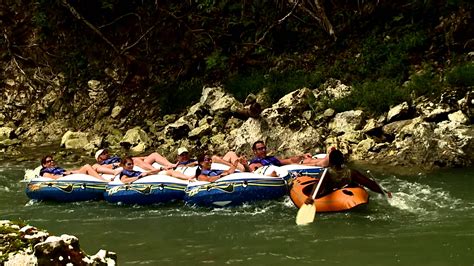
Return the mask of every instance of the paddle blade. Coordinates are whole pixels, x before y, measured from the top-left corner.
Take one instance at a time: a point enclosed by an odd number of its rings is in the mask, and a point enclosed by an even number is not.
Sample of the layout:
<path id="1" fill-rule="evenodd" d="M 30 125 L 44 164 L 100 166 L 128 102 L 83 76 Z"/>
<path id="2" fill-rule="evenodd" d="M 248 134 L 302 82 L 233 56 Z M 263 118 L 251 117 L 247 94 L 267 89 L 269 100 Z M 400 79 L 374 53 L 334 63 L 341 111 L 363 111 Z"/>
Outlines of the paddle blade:
<path id="1" fill-rule="evenodd" d="M 316 207 L 312 204 L 306 204 L 302 205 L 297 214 L 296 219 L 296 224 L 299 225 L 305 225 L 313 222 L 315 217 L 316 211 Z"/>

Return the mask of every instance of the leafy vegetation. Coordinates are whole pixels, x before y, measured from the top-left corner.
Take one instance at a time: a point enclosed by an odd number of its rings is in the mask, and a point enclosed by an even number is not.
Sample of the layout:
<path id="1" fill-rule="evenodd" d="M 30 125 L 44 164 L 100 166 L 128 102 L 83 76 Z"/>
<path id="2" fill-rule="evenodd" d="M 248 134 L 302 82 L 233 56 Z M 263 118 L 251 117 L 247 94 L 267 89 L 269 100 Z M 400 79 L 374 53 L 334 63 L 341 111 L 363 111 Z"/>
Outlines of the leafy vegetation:
<path id="1" fill-rule="evenodd" d="M 273 102 L 292 90 L 303 87 L 316 88 L 328 78 L 336 78 L 355 88 L 350 97 L 327 103 L 339 110 L 362 108 L 375 113 L 384 112 L 392 104 L 425 94 L 435 95 L 440 94 L 444 79 L 450 86 L 473 86 L 473 65 L 465 62 L 466 53 L 470 48 L 472 1 L 454 0 L 437 1 L 405 0 L 397 3 L 389 1 L 324 1 L 325 10 L 316 10 L 304 1 L 210 1 L 131 1 L 109 0 L 84 1 L 41 0 L 5 0 L 5 19 L 0 22 L 7 29 L 0 39 L 0 45 L 7 47 L 0 55 L 4 62 L 16 56 L 20 64 L 45 67 L 53 74 L 64 73 L 69 95 L 85 87 L 89 79 L 108 79 L 104 69 L 114 69 L 120 78 L 109 91 L 135 93 L 158 104 L 162 114 L 178 112 L 198 99 L 204 84 L 222 84 L 240 100 L 267 87 Z M 419 75 L 409 76 L 420 66 L 430 66 Z M 458 54 L 461 59 L 449 60 L 452 54 Z M 444 77 L 443 69 L 453 69 Z"/>
<path id="2" fill-rule="evenodd" d="M 382 79 L 383 80 L 369 81 L 354 86 L 349 96 L 333 101 L 329 105 L 337 111 L 343 111 L 355 109 L 362 109 L 371 113 L 380 114 L 387 111 L 392 106 L 407 100 L 409 100 L 409 92 L 404 88 L 399 86 L 394 80 Z"/>
<path id="3" fill-rule="evenodd" d="M 455 86 L 474 86 L 474 63 L 470 62 L 468 63 L 462 64 L 453 68 L 446 76 L 446 80 L 450 85 Z"/>

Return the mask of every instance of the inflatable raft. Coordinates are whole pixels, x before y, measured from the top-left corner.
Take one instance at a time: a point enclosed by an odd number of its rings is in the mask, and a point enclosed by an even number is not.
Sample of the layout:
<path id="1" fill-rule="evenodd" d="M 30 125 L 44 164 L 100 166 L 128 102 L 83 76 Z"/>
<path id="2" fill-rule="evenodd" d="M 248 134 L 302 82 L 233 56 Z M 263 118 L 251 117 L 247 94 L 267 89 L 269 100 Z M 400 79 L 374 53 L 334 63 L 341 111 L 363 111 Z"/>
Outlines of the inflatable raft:
<path id="1" fill-rule="evenodd" d="M 147 204 L 162 203 L 183 199 L 189 181 L 178 179 L 170 176 L 159 174 L 146 176 L 132 183 L 125 184 L 118 178 L 108 184 L 104 196 L 105 200 L 111 203 L 136 204 L 143 205 Z"/>
<path id="2" fill-rule="evenodd" d="M 369 196 L 366 190 L 361 187 L 350 187 L 346 188 L 340 189 L 322 197 L 316 199 L 315 202 L 317 212 L 331 212 L 346 211 L 361 205 L 367 204 L 369 200 Z M 301 176 L 294 179 L 290 187 L 290 197 L 294 204 L 299 208 L 303 205 L 305 200 L 310 197 L 313 187 L 318 184 L 319 179 L 308 176 Z"/>
<path id="3" fill-rule="evenodd" d="M 64 202 L 69 202 L 93 200 L 98 200 L 103 199 L 103 195 L 106 189 L 107 183 L 108 182 L 99 180 L 95 177 L 84 174 L 71 174 L 57 179 L 53 179 L 41 176 L 37 176 L 29 181 L 26 188 L 26 193 L 29 199 Z"/>
<path id="4" fill-rule="evenodd" d="M 245 202 L 249 202 L 261 200 L 267 200 L 279 198 L 287 194 L 287 184 L 284 178 L 288 174 L 286 171 L 286 175 L 275 177 L 252 173 L 234 173 L 219 179 L 214 182 L 209 182 L 201 181 L 193 182 L 188 185 L 184 199 L 187 204 L 192 205 L 212 207 L 219 207 L 240 205 Z"/>

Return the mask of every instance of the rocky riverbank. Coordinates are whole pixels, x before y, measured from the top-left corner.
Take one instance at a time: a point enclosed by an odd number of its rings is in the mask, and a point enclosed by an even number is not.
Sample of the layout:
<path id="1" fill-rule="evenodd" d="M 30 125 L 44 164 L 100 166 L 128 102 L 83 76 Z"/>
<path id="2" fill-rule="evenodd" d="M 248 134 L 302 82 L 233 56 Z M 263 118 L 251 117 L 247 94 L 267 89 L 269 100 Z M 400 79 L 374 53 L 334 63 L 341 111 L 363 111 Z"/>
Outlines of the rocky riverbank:
<path id="1" fill-rule="evenodd" d="M 0 221 L 0 264 L 5 265 L 73 265 L 116 265 L 117 257 L 115 253 L 104 250 L 100 250 L 97 254 L 91 256 L 86 254 L 80 249 L 79 240 L 74 236 L 67 235 L 55 236 L 51 236 L 48 232 L 36 228 L 32 226 L 6 220 Z"/>
<path id="2" fill-rule="evenodd" d="M 473 118 L 474 94 L 472 90 L 462 93 L 447 91 L 438 99 L 432 100 L 422 97 L 400 104 L 381 116 L 375 117 L 360 110 L 355 110 L 337 113 L 332 109 L 325 108 L 323 104 L 328 99 L 335 99 L 347 96 L 352 89 L 337 80 L 329 80 L 319 88 L 312 90 L 303 88 L 288 94 L 273 104 L 269 102 L 265 90 L 258 95 L 249 95 L 245 103 L 241 103 L 220 87 L 205 87 L 199 102 L 188 108 L 184 114 L 159 116 L 153 104 L 135 94 L 109 95 L 106 83 L 95 80 L 89 81 L 87 89 L 79 90 L 70 100 L 63 97 L 66 89 L 58 76 L 55 84 L 51 83 L 45 92 L 42 87 L 28 86 L 26 80 L 9 80 L 0 98 L 0 146 L 3 151 L 13 156 L 18 155 L 22 147 L 62 141 L 61 147 L 75 152 L 82 151 L 90 156 L 98 147 L 109 147 L 113 150 L 136 154 L 158 151 L 174 161 L 177 147 L 186 146 L 193 152 L 208 151 L 219 154 L 231 150 L 251 156 L 251 144 L 257 140 L 265 140 L 276 155 L 283 156 L 304 152 L 324 152 L 327 146 L 337 146 L 352 160 L 361 160 L 369 163 L 419 167 L 429 169 L 440 167 L 457 167 L 472 166 L 474 159 L 474 131 L 472 125 Z"/>

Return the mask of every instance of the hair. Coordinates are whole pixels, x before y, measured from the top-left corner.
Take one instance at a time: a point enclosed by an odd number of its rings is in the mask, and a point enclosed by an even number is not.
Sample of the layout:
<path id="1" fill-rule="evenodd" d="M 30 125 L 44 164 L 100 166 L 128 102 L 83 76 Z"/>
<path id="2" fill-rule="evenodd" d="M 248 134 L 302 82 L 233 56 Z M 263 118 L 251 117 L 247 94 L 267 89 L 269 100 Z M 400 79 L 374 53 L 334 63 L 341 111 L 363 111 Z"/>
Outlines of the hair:
<path id="1" fill-rule="evenodd" d="M 254 142 L 252 146 L 252 150 L 256 151 L 254 150 L 256 150 L 256 145 L 259 144 L 265 144 L 264 141 L 260 140 L 259 140 L 255 142 Z"/>
<path id="2" fill-rule="evenodd" d="M 344 164 L 344 157 L 341 151 L 339 150 L 334 150 L 329 153 L 329 164 L 332 166 L 340 166 Z"/>
<path id="3" fill-rule="evenodd" d="M 47 164 L 46 163 L 47 158 L 49 158 L 53 159 L 53 156 L 51 155 L 47 155 L 43 157 L 40 162 L 41 162 L 41 165 Z"/>
<path id="4" fill-rule="evenodd" d="M 128 162 L 126 161 L 132 161 L 133 163 L 133 158 L 130 156 L 126 156 L 122 158 L 121 161 L 121 165 L 124 166 L 126 166 L 124 165 Z"/>
<path id="5" fill-rule="evenodd" d="M 204 161 L 204 159 L 207 154 L 205 153 L 201 154 L 197 157 L 197 160 L 199 164 Z"/>

